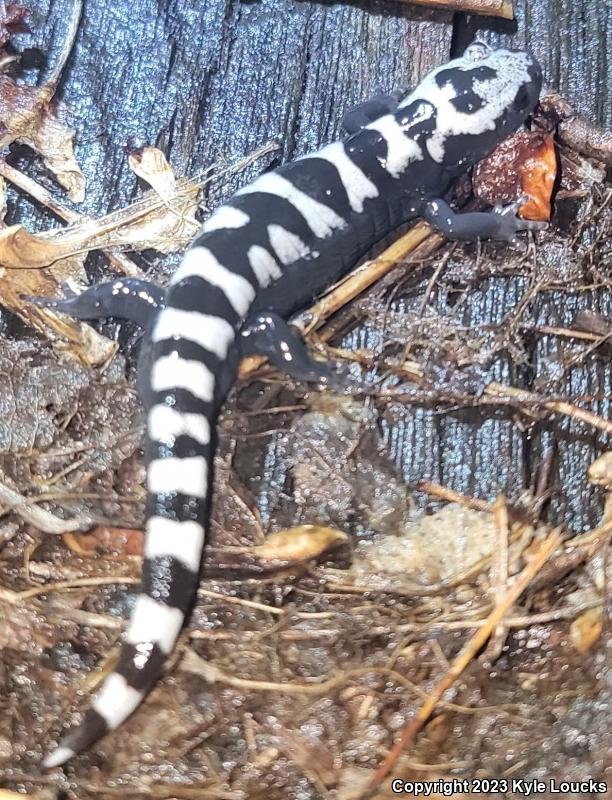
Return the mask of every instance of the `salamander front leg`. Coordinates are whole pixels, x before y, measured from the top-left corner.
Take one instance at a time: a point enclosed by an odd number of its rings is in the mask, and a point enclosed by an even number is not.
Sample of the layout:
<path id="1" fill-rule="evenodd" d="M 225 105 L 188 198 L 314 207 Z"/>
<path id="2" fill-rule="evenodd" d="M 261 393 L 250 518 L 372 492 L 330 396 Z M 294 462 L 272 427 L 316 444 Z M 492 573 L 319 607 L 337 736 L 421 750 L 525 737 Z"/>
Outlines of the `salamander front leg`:
<path id="1" fill-rule="evenodd" d="M 450 240 L 463 240 L 490 239 L 504 241 L 514 241 L 519 232 L 527 230 L 536 231 L 546 229 L 549 224 L 542 222 L 523 220 L 517 216 L 517 212 L 523 200 L 485 212 L 476 212 L 456 213 L 443 199 L 436 199 L 428 202 L 422 216 L 435 228 Z"/>
<path id="2" fill-rule="evenodd" d="M 397 110 L 399 101 L 405 93 L 400 91 L 389 95 L 381 94 L 376 95 L 348 110 L 342 120 L 342 124 L 347 133 L 351 134 L 355 133 L 386 114 L 393 113 Z"/>
<path id="3" fill-rule="evenodd" d="M 316 361 L 309 352 L 304 341 L 295 329 L 274 312 L 263 312 L 249 318 L 241 330 L 237 341 L 241 356 L 260 355 L 267 357 L 271 364 L 281 372 L 299 381 L 314 382 L 338 388 L 346 388 L 346 382 L 327 363 Z"/>
<path id="4" fill-rule="evenodd" d="M 119 278 L 114 281 L 95 285 L 76 295 L 63 299 L 55 299 L 37 296 L 26 296 L 24 299 L 40 307 L 47 308 L 64 313 L 79 319 L 89 320 L 107 317 L 117 317 L 134 322 L 149 331 L 158 313 L 165 306 L 165 291 L 160 287 L 150 282 L 134 278 Z"/>

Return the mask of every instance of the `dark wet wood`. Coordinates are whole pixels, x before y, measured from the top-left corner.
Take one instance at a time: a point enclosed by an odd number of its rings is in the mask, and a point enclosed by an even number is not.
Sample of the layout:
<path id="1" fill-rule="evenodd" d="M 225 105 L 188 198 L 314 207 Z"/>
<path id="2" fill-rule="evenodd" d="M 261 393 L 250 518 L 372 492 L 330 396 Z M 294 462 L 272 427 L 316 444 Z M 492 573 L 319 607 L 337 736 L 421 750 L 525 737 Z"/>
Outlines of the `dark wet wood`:
<path id="1" fill-rule="evenodd" d="M 179 173 L 192 174 L 220 160 L 235 160 L 272 139 L 280 144 L 277 161 L 295 157 L 337 136 L 344 111 L 374 92 L 412 83 L 450 54 L 452 31 L 450 16 L 393 2 L 311 2 L 295 0 L 204 0 L 87 0 L 77 45 L 66 72 L 61 95 L 71 108 L 73 125 L 78 131 L 78 157 L 88 178 L 88 197 L 81 210 L 95 215 L 116 208 L 132 198 L 136 186 L 123 150 L 129 141 L 160 143 Z M 541 430 L 533 437 L 508 418 L 483 421 L 410 409 L 393 433 L 395 458 L 409 483 L 424 478 L 491 498 L 500 490 L 515 496 L 528 480 L 550 435 Z M 517 35 L 510 38 L 511 25 L 495 22 L 483 35 L 488 41 L 530 45 L 544 65 L 547 81 L 583 112 L 601 122 L 612 123 L 611 80 L 612 0 L 591 3 L 586 0 L 517 0 Z M 558 441 L 558 479 L 569 499 L 565 514 L 575 527 L 595 521 L 596 509 L 584 489 L 585 467 L 596 451 L 592 438 Z M 466 312 L 466 325 L 499 320 L 526 290 L 526 280 L 494 280 L 472 296 Z M 56 51 L 64 33 L 70 0 L 40 0 L 35 6 L 32 25 L 36 42 L 46 50 Z M 534 315 L 563 324 L 570 322 L 574 311 L 592 304 L 589 297 L 577 296 L 570 305 L 552 296 L 539 300 Z M 574 377 L 573 393 L 611 393 L 601 366 L 595 366 Z M 212 185 L 206 202 L 211 206 L 265 166 L 261 161 L 236 178 Z M 493 377 L 528 386 L 534 376 L 499 361 Z M 22 199 L 12 215 L 34 226 L 49 223 Z M 548 354 L 555 345 L 546 339 L 533 351 L 535 373 L 544 371 Z M 597 310 L 611 316 L 612 303 L 602 295 Z M 486 27 L 488 23 L 480 17 L 474 24 Z M 33 164 L 30 173 L 42 174 Z M 597 408 L 607 414 L 605 402 Z"/>

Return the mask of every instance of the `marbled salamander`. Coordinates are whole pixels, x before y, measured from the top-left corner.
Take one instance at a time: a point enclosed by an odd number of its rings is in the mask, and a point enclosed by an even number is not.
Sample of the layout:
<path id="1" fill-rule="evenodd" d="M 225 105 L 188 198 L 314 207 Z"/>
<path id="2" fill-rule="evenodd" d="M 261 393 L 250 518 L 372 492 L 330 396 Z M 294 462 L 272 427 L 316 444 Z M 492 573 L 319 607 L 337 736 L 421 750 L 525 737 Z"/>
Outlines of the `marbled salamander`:
<path id="1" fill-rule="evenodd" d="M 358 262 L 376 242 L 407 221 L 421 215 L 451 239 L 493 238 L 511 240 L 519 230 L 540 228 L 541 224 L 518 220 L 515 205 L 491 212 L 456 214 L 442 199 L 453 179 L 466 171 L 523 123 L 537 102 L 541 85 L 540 67 L 527 52 L 494 50 L 475 42 L 464 55 L 431 72 L 414 91 L 402 97 L 378 96 L 353 110 L 344 118 L 349 137 L 265 174 L 241 190 L 209 217 L 171 280 L 167 293 L 141 281 L 125 279 L 93 287 L 75 298 L 57 301 L 38 298 L 33 301 L 84 319 L 113 315 L 135 320 L 149 331 L 141 359 L 139 381 L 147 416 L 147 515 L 142 587 L 135 604 L 116 668 L 103 684 L 79 726 L 71 730 L 43 763 L 48 768 L 61 764 L 122 723 L 135 710 L 156 681 L 182 627 L 196 590 L 204 541 L 216 417 L 242 355 L 259 352 L 293 377 L 326 381 L 332 370 L 310 358 L 302 341 L 283 319 L 308 303 Z"/>

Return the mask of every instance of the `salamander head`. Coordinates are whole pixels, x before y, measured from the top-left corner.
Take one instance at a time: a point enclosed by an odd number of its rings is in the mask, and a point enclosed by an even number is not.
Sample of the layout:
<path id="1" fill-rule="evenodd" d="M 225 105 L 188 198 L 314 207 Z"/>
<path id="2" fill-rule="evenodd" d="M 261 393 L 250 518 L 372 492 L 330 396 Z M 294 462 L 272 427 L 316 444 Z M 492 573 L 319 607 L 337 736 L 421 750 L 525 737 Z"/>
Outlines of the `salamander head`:
<path id="1" fill-rule="evenodd" d="M 451 176 L 465 171 L 488 154 L 499 142 L 519 128 L 533 110 L 538 100 L 542 82 L 541 69 L 535 58 L 525 51 L 493 50 L 481 42 L 475 42 L 467 48 L 462 57 L 446 63 L 429 74 L 414 91 L 400 102 L 400 109 L 420 100 L 428 101 L 435 110 L 435 127 L 427 137 L 426 146 L 430 156 Z"/>

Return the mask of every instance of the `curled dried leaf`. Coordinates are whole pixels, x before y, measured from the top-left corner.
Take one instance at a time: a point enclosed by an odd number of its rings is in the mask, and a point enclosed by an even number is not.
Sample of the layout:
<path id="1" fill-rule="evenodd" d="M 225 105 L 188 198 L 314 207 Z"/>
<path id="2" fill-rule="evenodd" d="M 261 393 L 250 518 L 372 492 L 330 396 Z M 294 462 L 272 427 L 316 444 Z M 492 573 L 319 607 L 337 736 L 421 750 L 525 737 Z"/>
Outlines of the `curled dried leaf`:
<path id="1" fill-rule="evenodd" d="M 582 654 L 588 652 L 598 640 L 602 632 L 603 616 L 603 608 L 599 606 L 587 610 L 574 620 L 570 627 L 570 640 L 577 651 Z"/>
<path id="2" fill-rule="evenodd" d="M 480 199 L 492 205 L 499 202 L 508 203 L 518 200 L 526 194 L 529 199 L 520 207 L 519 214 L 524 219 L 546 221 L 550 220 L 552 193 L 557 173 L 557 161 L 552 134 L 520 132 L 505 140 L 486 158 L 478 164 L 474 171 L 473 187 L 475 195 Z"/>
<path id="3" fill-rule="evenodd" d="M 67 258 L 61 258 L 63 252 L 55 250 L 53 241 L 31 236 L 21 225 L 0 229 L 0 264 L 16 265 L 24 268 L 17 270 L 0 269 L 0 302 L 36 330 L 54 340 L 60 337 L 68 342 L 79 359 L 87 366 L 100 366 L 107 363 L 116 351 L 117 345 L 97 332 L 86 323 L 56 314 L 23 301 L 23 295 L 55 296 L 60 293 L 60 285 L 67 280 L 85 280 L 84 263 L 86 253 L 77 254 Z M 0 183 L 0 212 L 3 216 L 5 207 L 4 178 Z M 50 261 L 56 262 L 51 270 L 32 269 Z M 61 260 L 55 261 L 59 254 Z"/>
<path id="4" fill-rule="evenodd" d="M 176 177 L 163 152 L 157 148 L 147 146 L 127 156 L 129 165 L 134 173 L 152 187 L 157 194 L 164 200 L 169 201 L 176 195 Z"/>
<path id="5" fill-rule="evenodd" d="M 58 106 L 51 104 L 61 72 L 71 50 L 75 38 L 81 11 L 81 0 L 75 0 L 73 11 L 65 44 L 53 71 L 43 86 L 35 87 L 19 82 L 6 75 L 0 75 L 0 147 L 5 147 L 16 141 L 26 144 L 41 155 L 45 165 L 67 191 L 71 200 L 81 202 L 85 195 L 85 178 L 75 158 L 73 148 L 74 131 L 59 120 Z M 8 40 L 8 35 L 22 25 L 27 13 L 24 7 L 14 4 L 6 9 L 4 27 L 0 21 L 0 40 L 4 37 L 4 45 Z"/>
<path id="6" fill-rule="evenodd" d="M 61 230 L 54 235 L 52 231 L 47 234 L 31 234 L 22 226 L 18 224 L 6 228 L 0 231 L 0 265 L 13 269 L 38 269 L 74 255 L 81 250 L 77 242 L 73 246 L 67 245 Z"/>
<path id="7" fill-rule="evenodd" d="M 72 350 L 85 365 L 93 367 L 107 364 L 117 350 L 117 344 L 98 333 L 88 324 L 23 302 L 22 295 L 33 295 L 54 296 L 60 293 L 60 284 L 69 277 L 82 274 L 84 255 L 61 261 L 50 271 L 27 269 L 17 271 L 0 269 L 0 303 L 14 313 L 41 333 L 53 339 L 67 340 Z"/>
<path id="8" fill-rule="evenodd" d="M 77 162 L 74 154 L 73 145 L 75 131 L 62 123 L 51 109 L 47 108 L 40 116 L 35 127 L 28 132 L 24 131 L 15 138 L 28 145 L 42 156 L 44 165 L 55 177 L 59 184 L 65 188 L 70 199 L 77 204 L 85 199 L 86 179 Z"/>
<path id="9" fill-rule="evenodd" d="M 258 559 L 262 561 L 280 563 L 284 565 L 299 563 L 319 558 L 324 554 L 337 547 L 348 540 L 348 536 L 344 533 L 334 529 L 312 525 L 303 525 L 271 533 L 263 544 L 252 547 L 249 552 Z"/>
<path id="10" fill-rule="evenodd" d="M 181 250 L 189 243 L 199 228 L 196 216 L 200 188 L 195 184 L 185 181 L 178 186 L 174 194 L 165 204 L 151 191 L 128 207 L 95 220 L 87 220 L 60 230 L 55 229 L 33 235 L 20 225 L 15 225 L 0 232 L 0 265 L 14 269 L 36 269 L 51 265 L 58 261 L 93 250 L 107 248 L 142 249 L 153 248 L 165 253 Z"/>

